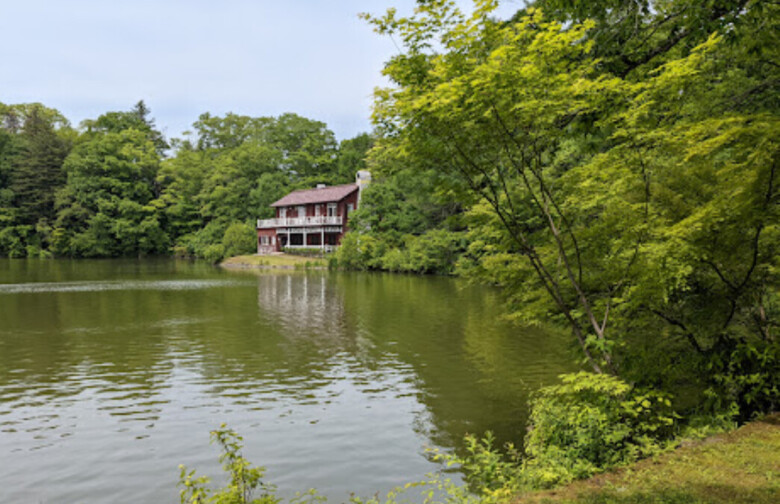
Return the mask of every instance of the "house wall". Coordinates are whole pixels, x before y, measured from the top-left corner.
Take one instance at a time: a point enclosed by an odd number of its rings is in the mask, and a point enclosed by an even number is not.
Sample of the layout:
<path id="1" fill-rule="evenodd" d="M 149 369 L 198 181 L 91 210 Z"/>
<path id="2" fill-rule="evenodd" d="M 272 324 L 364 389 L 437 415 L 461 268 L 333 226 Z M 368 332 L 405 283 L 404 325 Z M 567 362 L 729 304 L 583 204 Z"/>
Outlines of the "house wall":
<path id="1" fill-rule="evenodd" d="M 355 191 L 343 199 L 338 203 L 337 214 L 344 217 L 342 229 L 343 231 L 337 236 L 339 245 L 343 236 L 347 231 L 348 227 L 349 216 L 347 212 L 347 205 L 351 203 L 354 209 L 357 209 L 358 195 L 358 191 Z"/>
<path id="2" fill-rule="evenodd" d="M 268 228 L 266 229 L 257 229 L 257 248 L 258 254 L 266 254 L 279 251 L 281 250 L 279 242 L 277 238 L 276 230 L 272 228 Z M 270 244 L 268 245 L 261 245 L 261 236 L 267 236 L 269 240 Z"/>

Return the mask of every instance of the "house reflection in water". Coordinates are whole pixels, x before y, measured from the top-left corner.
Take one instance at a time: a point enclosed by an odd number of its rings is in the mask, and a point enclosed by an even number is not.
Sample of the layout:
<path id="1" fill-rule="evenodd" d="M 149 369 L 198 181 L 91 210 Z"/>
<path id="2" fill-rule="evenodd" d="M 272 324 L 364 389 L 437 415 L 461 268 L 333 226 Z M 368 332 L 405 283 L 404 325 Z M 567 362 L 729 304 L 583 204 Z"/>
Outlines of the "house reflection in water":
<path id="1" fill-rule="evenodd" d="M 344 344 L 348 333 L 343 297 L 335 283 L 331 282 L 326 274 L 266 274 L 258 276 L 258 306 L 263 317 L 278 327 L 287 340 L 311 340 L 319 346 L 330 346 L 336 344 Z"/>

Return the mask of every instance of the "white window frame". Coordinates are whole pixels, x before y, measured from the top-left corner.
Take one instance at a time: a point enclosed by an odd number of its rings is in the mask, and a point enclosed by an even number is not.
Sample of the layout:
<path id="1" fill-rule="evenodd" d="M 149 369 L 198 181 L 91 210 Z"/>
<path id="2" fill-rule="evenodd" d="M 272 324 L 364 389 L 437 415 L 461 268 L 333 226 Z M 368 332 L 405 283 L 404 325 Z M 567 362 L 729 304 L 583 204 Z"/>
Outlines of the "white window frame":
<path id="1" fill-rule="evenodd" d="M 329 217 L 333 217 L 337 216 L 337 211 L 338 213 L 337 207 L 337 203 L 328 203 L 327 206 L 327 216 Z"/>
<path id="2" fill-rule="evenodd" d="M 287 208 L 285 207 L 280 207 L 279 210 L 279 217 L 283 219 L 286 218 L 287 214 Z"/>
<path id="3" fill-rule="evenodd" d="M 306 206 L 304 205 L 298 205 L 297 208 L 297 217 L 300 218 L 305 217 L 306 215 Z"/>

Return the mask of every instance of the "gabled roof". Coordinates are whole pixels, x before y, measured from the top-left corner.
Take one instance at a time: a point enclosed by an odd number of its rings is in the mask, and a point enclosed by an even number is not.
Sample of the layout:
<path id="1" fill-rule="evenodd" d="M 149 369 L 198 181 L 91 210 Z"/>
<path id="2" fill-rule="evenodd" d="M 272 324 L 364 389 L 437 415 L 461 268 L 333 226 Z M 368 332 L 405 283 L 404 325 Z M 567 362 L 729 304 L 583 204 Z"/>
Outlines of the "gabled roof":
<path id="1" fill-rule="evenodd" d="M 299 205 L 319 203 L 338 202 L 353 192 L 358 190 L 358 184 L 347 184 L 345 185 L 333 186 L 295 191 L 287 195 L 270 205 L 271 207 L 275 207 Z"/>

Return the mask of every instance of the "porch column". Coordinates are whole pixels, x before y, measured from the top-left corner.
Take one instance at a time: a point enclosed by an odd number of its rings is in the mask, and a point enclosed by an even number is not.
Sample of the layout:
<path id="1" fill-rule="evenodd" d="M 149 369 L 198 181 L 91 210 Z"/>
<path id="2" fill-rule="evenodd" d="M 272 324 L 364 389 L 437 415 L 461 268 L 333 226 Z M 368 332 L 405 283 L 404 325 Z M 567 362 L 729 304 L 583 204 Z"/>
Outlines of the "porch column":
<path id="1" fill-rule="evenodd" d="M 306 248 L 307 244 L 307 233 L 306 228 L 303 228 L 303 247 Z"/>
<path id="2" fill-rule="evenodd" d="M 324 225 L 321 229 L 321 251 L 324 250 Z"/>

